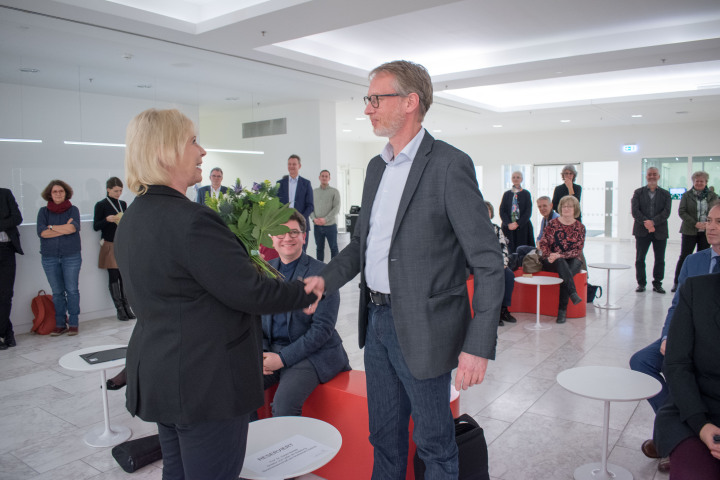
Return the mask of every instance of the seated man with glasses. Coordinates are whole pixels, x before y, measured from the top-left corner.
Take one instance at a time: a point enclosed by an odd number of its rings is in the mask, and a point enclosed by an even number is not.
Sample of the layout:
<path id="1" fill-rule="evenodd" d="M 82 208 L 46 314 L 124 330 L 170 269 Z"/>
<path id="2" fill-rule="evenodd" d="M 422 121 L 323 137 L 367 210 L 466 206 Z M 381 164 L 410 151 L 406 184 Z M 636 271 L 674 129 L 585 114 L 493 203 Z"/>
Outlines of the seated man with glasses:
<path id="1" fill-rule="evenodd" d="M 335 291 L 320 300 L 315 311 L 308 316 L 301 310 L 262 316 L 263 344 L 263 371 L 266 389 L 279 383 L 272 406 L 272 416 L 301 416 L 303 403 L 318 384 L 327 382 L 343 371 L 350 370 L 348 357 L 343 347 L 341 338 L 335 329 L 340 301 L 339 292 Z M 285 225 L 290 229 L 289 233 L 273 236 L 273 246 L 280 256 L 268 262 L 283 275 L 285 281 L 319 275 L 325 264 L 306 255 L 302 250 L 306 237 L 305 217 L 296 210 Z"/>

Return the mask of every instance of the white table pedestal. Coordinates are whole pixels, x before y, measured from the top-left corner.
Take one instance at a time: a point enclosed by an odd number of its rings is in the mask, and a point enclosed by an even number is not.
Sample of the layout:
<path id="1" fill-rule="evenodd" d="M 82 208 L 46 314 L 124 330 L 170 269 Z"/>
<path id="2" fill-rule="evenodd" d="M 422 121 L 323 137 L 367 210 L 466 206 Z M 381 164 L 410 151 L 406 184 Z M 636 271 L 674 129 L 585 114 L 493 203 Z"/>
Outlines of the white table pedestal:
<path id="1" fill-rule="evenodd" d="M 571 392 L 587 398 L 604 400 L 603 438 L 601 462 L 582 465 L 574 471 L 574 480 L 632 480 L 633 476 L 628 470 L 620 466 L 608 463 L 608 451 L 610 406 L 610 401 L 635 401 L 649 398 L 657 394 L 661 389 L 660 382 L 646 374 L 623 368 L 615 367 L 589 366 L 568 369 L 557 375 L 557 381 L 562 387 Z"/>
<path id="2" fill-rule="evenodd" d="M 515 282 L 530 285 L 536 285 L 536 322 L 533 324 L 525 324 L 524 328 L 535 331 L 552 329 L 552 326 L 548 324 L 540 324 L 540 287 L 543 285 L 554 285 L 562 283 L 562 279 L 556 277 L 542 276 L 538 276 L 526 277 L 522 276 L 520 277 L 515 277 Z"/>
<path id="3" fill-rule="evenodd" d="M 107 447 L 117 445 L 129 439 L 132 433 L 129 428 L 122 426 L 110 424 L 106 379 L 106 370 L 125 365 L 125 358 L 94 364 L 88 363 L 79 355 L 113 349 L 127 346 L 125 345 L 104 345 L 81 349 L 69 353 L 60 358 L 59 362 L 60 366 L 68 370 L 85 372 L 100 371 L 104 417 L 104 425 L 98 426 L 93 428 L 84 436 L 84 440 L 87 445 L 95 447 Z"/>
<path id="4" fill-rule="evenodd" d="M 599 263 L 595 264 L 588 264 L 588 267 L 592 268 L 603 269 L 607 269 L 607 278 L 605 295 L 606 299 L 604 306 L 593 301 L 593 305 L 599 308 L 608 309 L 620 309 L 621 307 L 617 305 L 610 304 L 610 276 L 611 270 L 630 269 L 630 265 L 623 264 L 609 263 Z"/>

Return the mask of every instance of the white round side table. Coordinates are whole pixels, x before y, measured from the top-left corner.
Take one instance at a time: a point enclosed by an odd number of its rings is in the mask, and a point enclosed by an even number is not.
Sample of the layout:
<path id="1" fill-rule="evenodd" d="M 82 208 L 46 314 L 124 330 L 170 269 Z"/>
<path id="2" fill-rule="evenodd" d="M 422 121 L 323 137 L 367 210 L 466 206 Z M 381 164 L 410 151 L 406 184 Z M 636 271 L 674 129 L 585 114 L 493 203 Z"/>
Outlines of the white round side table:
<path id="1" fill-rule="evenodd" d="M 592 264 L 588 264 L 588 267 L 592 268 L 603 269 L 607 269 L 606 297 L 606 301 L 604 305 L 597 304 L 593 300 L 593 305 L 605 309 L 620 309 L 620 306 L 610 304 L 610 274 L 611 270 L 615 270 L 628 269 L 632 267 L 630 265 L 614 263 L 594 263 Z"/>
<path id="2" fill-rule="evenodd" d="M 101 345 L 77 350 L 64 355 L 59 360 L 59 365 L 68 370 L 84 372 L 100 371 L 101 379 L 102 397 L 104 412 L 104 426 L 99 426 L 92 429 L 85 435 L 84 440 L 88 445 L 95 447 L 107 447 L 117 445 L 127 440 L 133 434 L 129 428 L 122 426 L 110 424 L 106 379 L 106 370 L 125 365 L 125 358 L 104 362 L 91 364 L 85 361 L 80 355 L 124 347 L 128 345 Z"/>
<path id="3" fill-rule="evenodd" d="M 604 401 L 604 415 L 602 457 L 600 463 L 591 463 L 578 467 L 574 472 L 574 480 L 633 480 L 632 474 L 626 469 L 620 466 L 608 463 L 608 449 L 610 401 L 634 401 L 646 399 L 654 396 L 662 389 L 659 381 L 649 375 L 624 368 L 603 366 L 588 366 L 567 369 L 557 375 L 557 382 L 565 389 L 575 394 L 588 398 Z"/>
<path id="4" fill-rule="evenodd" d="M 533 324 L 524 324 L 526 329 L 537 331 L 551 329 L 551 325 L 540 323 L 540 287 L 544 285 L 554 285 L 562 283 L 564 281 L 558 277 L 540 276 L 533 276 L 529 277 L 521 276 L 519 277 L 515 277 L 515 282 L 525 284 L 537 286 L 536 299 L 536 322 Z"/>

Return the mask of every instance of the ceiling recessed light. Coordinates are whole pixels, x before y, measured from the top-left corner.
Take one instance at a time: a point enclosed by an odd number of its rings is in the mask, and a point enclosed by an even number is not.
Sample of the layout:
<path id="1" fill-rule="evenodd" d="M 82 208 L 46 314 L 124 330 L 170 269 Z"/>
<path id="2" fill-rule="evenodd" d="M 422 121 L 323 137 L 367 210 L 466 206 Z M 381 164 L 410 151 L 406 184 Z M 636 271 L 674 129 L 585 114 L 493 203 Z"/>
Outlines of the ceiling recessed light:
<path id="1" fill-rule="evenodd" d="M 562 123 L 569 123 L 572 121 L 568 119 L 563 119 L 559 121 Z"/>
<path id="2" fill-rule="evenodd" d="M 350 133 L 353 131 L 349 129 L 343 129 L 342 132 L 345 133 Z"/>
<path id="3" fill-rule="evenodd" d="M 356 117 L 355 120 L 362 121 L 366 120 L 368 118 L 366 117 Z"/>
<path id="4" fill-rule="evenodd" d="M 440 129 L 434 129 L 433 132 L 436 133 L 440 133 L 443 131 Z"/>
<path id="5" fill-rule="evenodd" d="M 38 73 L 39 71 L 39 69 L 33 68 L 20 68 L 19 70 L 24 73 Z"/>
<path id="6" fill-rule="evenodd" d="M 633 118 L 641 118 L 644 116 L 641 114 L 635 114 L 630 116 Z"/>
<path id="7" fill-rule="evenodd" d="M 504 126 L 500 124 L 496 124 L 491 126 L 494 128 L 501 128 Z"/>

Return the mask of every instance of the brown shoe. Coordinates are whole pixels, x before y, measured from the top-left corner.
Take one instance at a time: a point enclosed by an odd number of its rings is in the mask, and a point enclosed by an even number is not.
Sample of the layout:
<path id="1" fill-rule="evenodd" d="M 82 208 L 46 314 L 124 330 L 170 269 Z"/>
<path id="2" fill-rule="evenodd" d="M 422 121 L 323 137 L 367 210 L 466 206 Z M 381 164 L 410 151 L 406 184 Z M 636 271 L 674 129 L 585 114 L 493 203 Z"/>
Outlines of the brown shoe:
<path id="1" fill-rule="evenodd" d="M 56 327 L 50 334 L 50 336 L 58 336 L 68 332 L 68 329 L 65 327 Z"/>
<path id="2" fill-rule="evenodd" d="M 75 327 L 71 326 L 70 328 L 69 326 L 68 336 L 74 336 L 78 335 L 79 331 L 79 327 Z"/>
<path id="3" fill-rule="evenodd" d="M 664 457 L 659 460 L 659 461 L 657 469 L 659 472 L 666 473 L 670 471 L 670 461 L 669 457 Z"/>
<path id="4" fill-rule="evenodd" d="M 653 439 L 649 439 L 644 441 L 641 447 L 642 452 L 649 458 L 655 459 L 659 458 Z"/>

